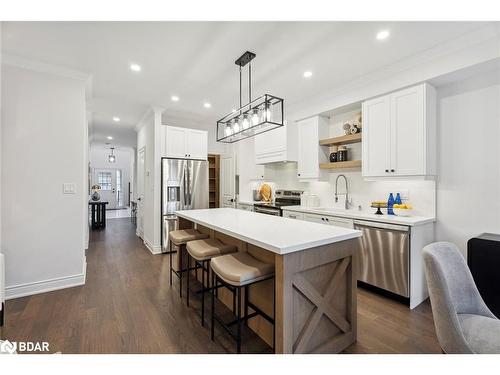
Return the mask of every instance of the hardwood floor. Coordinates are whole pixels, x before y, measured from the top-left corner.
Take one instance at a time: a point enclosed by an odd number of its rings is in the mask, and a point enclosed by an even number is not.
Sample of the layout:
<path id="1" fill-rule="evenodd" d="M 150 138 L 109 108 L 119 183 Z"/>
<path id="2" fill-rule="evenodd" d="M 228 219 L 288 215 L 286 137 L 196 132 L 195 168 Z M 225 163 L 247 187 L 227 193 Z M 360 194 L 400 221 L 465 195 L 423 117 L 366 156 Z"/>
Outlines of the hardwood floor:
<path id="1" fill-rule="evenodd" d="M 6 301 L 6 325 L 0 330 L 1 338 L 13 341 L 49 341 L 51 352 L 74 353 L 234 353 L 235 344 L 220 328 L 216 328 L 216 342 L 211 341 L 208 327 L 202 328 L 199 319 L 199 303 L 193 300 L 192 307 L 186 308 L 184 299 L 179 300 L 178 283 L 174 277 L 174 285 L 171 289 L 168 282 L 168 256 L 152 255 L 135 235 L 135 230 L 129 219 L 116 219 L 108 221 L 106 230 L 91 232 L 91 241 L 87 256 L 87 285 Z M 358 342 L 347 349 L 346 353 L 441 353 L 435 336 L 430 305 L 426 303 L 412 311 L 399 303 L 360 288 L 358 295 Z M 244 331 L 243 351 L 249 353 L 265 353 L 270 351 L 266 344 L 250 331 Z"/>

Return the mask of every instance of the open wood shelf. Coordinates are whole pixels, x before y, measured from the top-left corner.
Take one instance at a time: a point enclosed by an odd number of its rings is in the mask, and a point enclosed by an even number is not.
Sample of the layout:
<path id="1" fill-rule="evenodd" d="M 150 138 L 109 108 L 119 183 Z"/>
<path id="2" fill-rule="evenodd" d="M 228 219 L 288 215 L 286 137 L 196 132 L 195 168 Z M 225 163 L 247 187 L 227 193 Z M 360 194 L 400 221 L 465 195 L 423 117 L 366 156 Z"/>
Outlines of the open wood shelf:
<path id="1" fill-rule="evenodd" d="M 345 135 L 343 136 L 325 139 L 320 140 L 320 145 L 323 146 L 343 145 L 348 144 L 357 143 L 362 141 L 362 137 L 361 133 L 357 133 L 355 134 Z"/>
<path id="2" fill-rule="evenodd" d="M 326 163 L 321 163 L 320 166 L 321 169 L 336 169 L 353 168 L 357 168 L 361 167 L 361 160 L 353 160 L 351 161 L 340 162 Z"/>
<path id="3" fill-rule="evenodd" d="M 208 154 L 209 170 L 209 184 L 208 188 L 209 192 L 209 208 L 215 208 L 219 207 L 219 202 L 220 180 L 219 181 L 220 173 L 220 155 Z"/>

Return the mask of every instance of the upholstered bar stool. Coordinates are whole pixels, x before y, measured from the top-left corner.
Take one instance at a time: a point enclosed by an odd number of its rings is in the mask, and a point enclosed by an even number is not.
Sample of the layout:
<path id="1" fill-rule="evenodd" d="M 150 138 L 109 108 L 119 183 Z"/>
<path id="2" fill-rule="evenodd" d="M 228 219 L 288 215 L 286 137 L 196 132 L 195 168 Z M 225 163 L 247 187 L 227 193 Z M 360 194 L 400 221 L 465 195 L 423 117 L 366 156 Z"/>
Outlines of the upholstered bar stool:
<path id="1" fill-rule="evenodd" d="M 259 315 L 268 321 L 273 325 L 273 350 L 275 346 L 274 318 L 275 312 L 275 288 L 273 284 L 273 317 L 271 317 L 249 301 L 249 287 L 257 283 L 274 278 L 274 264 L 262 262 L 246 252 L 236 252 L 236 253 L 220 256 L 212 259 L 210 264 L 212 271 L 212 279 L 211 328 L 211 339 L 214 340 L 214 322 L 216 321 L 236 340 L 237 348 L 237 353 L 241 353 L 241 334 L 242 322 L 246 323 L 249 319 Z M 224 323 L 215 313 L 215 291 L 218 287 L 219 283 L 230 288 L 235 288 L 237 305 L 236 312 L 236 321 L 228 323 Z M 241 292 L 243 288 L 245 293 L 244 310 L 244 316 L 241 315 Z M 230 328 L 234 323 L 238 325 L 236 334 L 232 333 Z M 255 311 L 251 314 L 248 314 L 248 307 Z"/>
<path id="2" fill-rule="evenodd" d="M 205 298 L 205 292 L 211 290 L 211 285 L 209 285 L 209 279 L 210 261 L 214 258 L 223 255 L 236 252 L 237 248 L 236 246 L 222 243 L 219 239 L 208 238 L 194 241 L 190 241 L 186 244 L 188 255 L 188 267 L 190 263 L 189 257 L 193 258 L 195 263 L 195 269 L 202 269 L 201 306 L 201 325 L 204 326 Z M 190 289 L 189 282 L 190 278 L 188 273 L 187 284 L 187 306 L 189 306 L 189 295 Z"/>
<path id="3" fill-rule="evenodd" d="M 210 237 L 206 234 L 202 233 L 195 229 L 182 229 L 169 232 L 170 249 L 172 250 L 174 245 L 178 248 L 179 270 L 175 270 L 172 265 L 173 259 L 172 255 L 173 251 L 170 251 L 170 285 L 172 285 L 172 275 L 175 274 L 179 279 L 180 284 L 179 285 L 180 296 L 182 299 L 182 276 L 184 272 L 190 271 L 189 266 L 189 261 L 185 269 L 182 266 L 182 254 L 187 242 L 202 239 Z"/>

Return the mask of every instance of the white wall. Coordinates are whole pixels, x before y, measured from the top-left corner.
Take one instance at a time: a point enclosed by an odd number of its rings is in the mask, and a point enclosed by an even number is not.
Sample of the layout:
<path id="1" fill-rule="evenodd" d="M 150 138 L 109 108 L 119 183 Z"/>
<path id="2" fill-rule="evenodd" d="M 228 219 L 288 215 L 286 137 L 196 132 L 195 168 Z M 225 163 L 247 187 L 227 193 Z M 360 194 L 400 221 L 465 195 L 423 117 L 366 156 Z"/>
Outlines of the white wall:
<path id="1" fill-rule="evenodd" d="M 462 82 L 438 88 L 438 147 L 437 213 L 438 221 L 436 229 L 437 240 L 453 241 L 465 253 L 468 239 L 484 232 L 500 233 L 500 79 L 498 71 L 473 77 Z"/>
<path id="2" fill-rule="evenodd" d="M 137 149 L 138 151 L 145 147 L 146 151 L 143 211 L 143 239 L 145 244 L 151 252 L 156 253 L 161 252 L 160 239 L 161 226 L 160 213 L 160 191 L 161 187 L 160 174 L 160 167 L 161 159 L 160 155 L 161 145 L 160 133 L 161 121 L 161 109 L 153 109 L 142 121 L 137 130 Z"/>
<path id="3" fill-rule="evenodd" d="M 2 184 L 1 198 L 2 202 L 2 244 L 5 255 L 7 296 L 11 297 L 24 295 L 81 284 L 85 282 L 84 228 L 87 208 L 84 204 L 87 195 L 84 168 L 85 150 L 87 146 L 85 112 L 85 83 L 82 79 L 65 77 L 50 73 L 4 64 L 2 74 Z M 75 183 L 75 194 L 63 194 L 63 183 Z"/>
<path id="4" fill-rule="evenodd" d="M 118 169 L 122 170 L 122 178 L 124 197 L 124 206 L 128 206 L 129 188 L 129 183 L 131 183 L 131 191 L 132 189 L 132 179 L 133 157 L 134 150 L 126 148 L 115 148 L 114 153 L 116 156 L 116 163 L 109 163 L 108 157 L 110 153 L 110 146 L 106 147 L 98 145 L 92 145 L 90 153 L 90 162 L 92 170 L 94 172 L 95 169 Z M 93 178 L 96 175 L 93 172 Z"/>

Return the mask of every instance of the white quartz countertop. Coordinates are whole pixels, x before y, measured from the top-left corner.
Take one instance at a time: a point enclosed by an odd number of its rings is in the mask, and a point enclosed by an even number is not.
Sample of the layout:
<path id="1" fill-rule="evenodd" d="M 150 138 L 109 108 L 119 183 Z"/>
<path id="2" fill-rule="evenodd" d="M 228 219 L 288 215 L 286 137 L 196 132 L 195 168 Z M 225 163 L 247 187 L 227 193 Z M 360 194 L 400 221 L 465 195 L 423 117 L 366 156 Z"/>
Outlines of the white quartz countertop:
<path id="1" fill-rule="evenodd" d="M 435 217 L 415 216 L 411 216 L 405 217 L 393 215 L 376 215 L 375 210 L 372 212 L 360 211 L 352 209 L 352 210 L 329 209 L 315 208 L 307 208 L 299 206 L 287 206 L 282 208 L 283 210 L 290 211 L 323 215 L 355 219 L 402 225 L 411 226 L 415 226 L 434 222 L 436 221 Z"/>
<path id="2" fill-rule="evenodd" d="M 176 211 L 176 215 L 180 217 L 238 239 L 281 255 L 320 246 L 360 237 L 362 232 L 357 230 L 302 221 L 237 209 L 229 208 L 185 210 Z"/>

